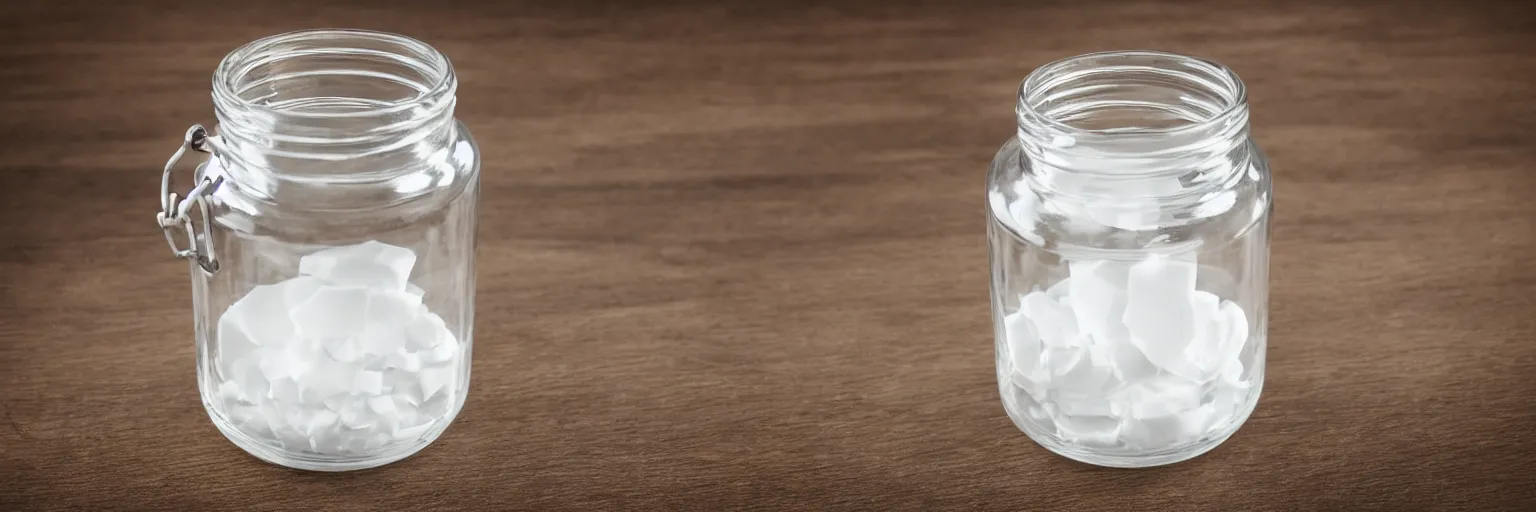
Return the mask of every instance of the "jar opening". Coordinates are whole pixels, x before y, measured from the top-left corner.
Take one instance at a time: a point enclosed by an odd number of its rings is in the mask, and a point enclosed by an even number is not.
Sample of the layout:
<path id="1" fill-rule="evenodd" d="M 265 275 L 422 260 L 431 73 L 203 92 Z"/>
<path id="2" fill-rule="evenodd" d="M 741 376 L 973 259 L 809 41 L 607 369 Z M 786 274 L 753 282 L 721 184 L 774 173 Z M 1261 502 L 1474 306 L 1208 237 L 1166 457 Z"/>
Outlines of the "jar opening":
<path id="1" fill-rule="evenodd" d="M 1021 133 L 1027 129 L 1059 135 L 1086 137 L 1126 137 L 1166 135 L 1208 129 L 1242 115 L 1242 124 L 1246 124 L 1246 90 L 1236 75 L 1226 67 L 1203 59 L 1161 52 L 1132 51 L 1088 54 L 1057 61 L 1038 68 L 1024 81 L 1019 93 L 1018 111 Z"/>
<path id="2" fill-rule="evenodd" d="M 264 112 L 298 117 L 363 117 L 406 112 L 451 95 L 455 85 L 451 66 L 443 55 L 424 43 L 408 37 L 384 33 L 353 30 L 310 30 L 277 35 L 254 41 L 230 53 L 219 66 L 213 85 L 216 104 L 224 111 Z"/>
<path id="3" fill-rule="evenodd" d="M 442 152 L 453 138 L 456 79 L 448 58 L 425 43 L 404 36 L 359 30 L 310 30 L 277 35 L 250 42 L 227 55 L 213 76 L 213 96 L 218 125 L 219 155 L 248 183 L 267 179 L 257 174 L 304 178 L 326 183 L 378 181 L 423 166 L 423 159 Z"/>

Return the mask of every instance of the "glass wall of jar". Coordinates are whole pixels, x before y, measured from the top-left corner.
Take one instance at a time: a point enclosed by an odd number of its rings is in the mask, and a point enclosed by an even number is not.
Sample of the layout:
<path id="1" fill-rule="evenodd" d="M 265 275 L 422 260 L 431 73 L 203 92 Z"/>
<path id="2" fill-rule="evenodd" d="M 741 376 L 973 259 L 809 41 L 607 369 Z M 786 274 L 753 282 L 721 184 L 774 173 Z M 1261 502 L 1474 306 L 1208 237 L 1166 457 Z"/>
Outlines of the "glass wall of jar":
<path id="1" fill-rule="evenodd" d="M 191 259 L 199 383 L 204 404 L 216 427 L 235 444 L 263 460 L 299 469 L 341 471 L 379 466 L 414 454 L 437 438 L 460 410 L 468 387 L 474 312 L 479 162 L 477 146 L 454 116 L 456 80 L 448 59 L 426 44 L 403 36 L 361 31 L 327 30 L 283 34 L 255 41 L 227 55 L 212 79 L 217 136 L 194 127 L 164 173 L 160 222 L 178 256 Z M 172 190 L 177 159 L 189 148 L 211 155 L 195 170 L 193 190 L 182 199 Z"/>
<path id="2" fill-rule="evenodd" d="M 1051 451 L 1083 462 L 1114 467 L 1141 467 L 1179 462 L 1211 450 L 1235 432 L 1255 407 L 1264 378 L 1271 180 L 1264 157 L 1250 139 L 1244 86 L 1229 69 L 1206 60 L 1155 52 L 1114 52 L 1073 57 L 1037 68 L 1022 84 L 1017 105 L 1018 135 L 1003 146 L 990 168 L 988 187 L 992 301 L 999 386 L 1006 412 L 1022 431 Z"/>

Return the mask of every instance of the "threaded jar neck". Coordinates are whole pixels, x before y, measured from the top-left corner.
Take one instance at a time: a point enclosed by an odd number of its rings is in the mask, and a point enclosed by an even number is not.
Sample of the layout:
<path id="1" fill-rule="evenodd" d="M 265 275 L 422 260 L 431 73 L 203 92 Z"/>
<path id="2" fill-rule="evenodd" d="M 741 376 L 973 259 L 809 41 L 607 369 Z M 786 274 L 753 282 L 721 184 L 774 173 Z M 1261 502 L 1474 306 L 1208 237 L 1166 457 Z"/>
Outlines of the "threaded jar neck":
<path id="1" fill-rule="evenodd" d="M 1089 54 L 1050 63 L 1035 70 L 1021 84 L 1016 111 L 1021 148 L 1034 166 L 1048 172 L 1069 173 L 1113 180 L 1179 176 L 1228 165 L 1233 158 L 1242 157 L 1248 136 L 1248 111 L 1244 85 L 1230 69 L 1215 63 L 1192 57 L 1159 52 L 1133 51 Z"/>
<path id="2" fill-rule="evenodd" d="M 426 44 L 408 37 L 375 32 L 347 30 L 317 30 L 287 33 L 253 41 L 226 56 L 213 76 L 213 98 L 219 126 L 220 157 L 230 162 L 231 171 L 242 170 L 266 179 L 334 183 L 379 181 L 403 172 L 432 154 L 445 150 L 453 136 L 456 80 L 448 58 Z"/>

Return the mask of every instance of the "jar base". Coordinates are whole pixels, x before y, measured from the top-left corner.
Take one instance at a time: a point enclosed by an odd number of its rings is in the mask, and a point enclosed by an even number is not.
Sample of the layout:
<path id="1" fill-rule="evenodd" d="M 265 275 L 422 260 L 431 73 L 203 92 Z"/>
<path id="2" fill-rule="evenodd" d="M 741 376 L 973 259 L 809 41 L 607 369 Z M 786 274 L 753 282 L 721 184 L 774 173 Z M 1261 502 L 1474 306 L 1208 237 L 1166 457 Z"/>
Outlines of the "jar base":
<path id="1" fill-rule="evenodd" d="M 1004 408 L 1013 424 L 1037 444 L 1051 452 L 1071 460 L 1104 467 L 1134 469 L 1169 465 L 1189 460 L 1211 451 L 1229 439 L 1246 421 L 1255 409 L 1262 391 L 1262 383 L 1253 389 L 1249 398 L 1229 424 L 1214 435 L 1196 442 L 1164 450 L 1157 450 L 1131 454 L 1121 453 L 1062 441 L 1047 428 L 1043 428 L 1035 422 L 1016 413 L 1005 401 Z"/>
<path id="2" fill-rule="evenodd" d="M 322 472 L 343 472 L 370 469 L 396 462 L 414 455 L 433 443 L 456 417 L 458 408 L 443 417 L 440 425 L 423 434 L 419 441 L 394 447 L 371 455 L 356 457 L 329 457 L 298 454 L 260 441 L 241 431 L 216 412 L 204 406 L 213 423 L 228 440 L 249 454 L 265 462 L 292 469 Z"/>

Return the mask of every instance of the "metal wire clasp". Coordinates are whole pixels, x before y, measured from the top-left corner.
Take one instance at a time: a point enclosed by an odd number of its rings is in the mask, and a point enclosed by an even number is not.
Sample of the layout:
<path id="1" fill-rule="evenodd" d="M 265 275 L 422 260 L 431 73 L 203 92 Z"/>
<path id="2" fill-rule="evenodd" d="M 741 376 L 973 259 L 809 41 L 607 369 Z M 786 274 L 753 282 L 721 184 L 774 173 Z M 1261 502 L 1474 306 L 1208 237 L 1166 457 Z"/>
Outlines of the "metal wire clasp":
<path id="1" fill-rule="evenodd" d="M 212 274 L 219 269 L 219 262 L 215 255 L 211 229 L 210 212 L 207 196 L 222 183 L 223 177 L 211 178 L 205 177 L 182 198 L 172 191 L 172 178 L 175 167 L 188 149 L 204 153 L 214 153 L 206 128 L 200 125 L 192 125 L 186 133 L 183 143 L 170 158 L 164 167 L 160 192 L 161 210 L 157 215 L 157 220 L 174 255 L 178 258 L 194 260 L 205 272 Z M 194 226 L 189 214 L 190 210 L 195 204 L 199 209 L 201 234 Z M 187 239 L 185 248 L 178 243 L 178 231 Z"/>

